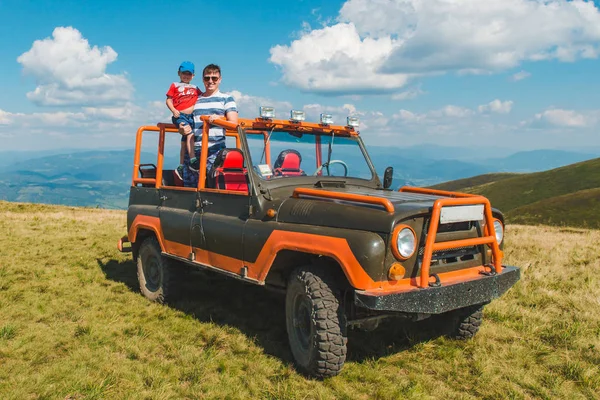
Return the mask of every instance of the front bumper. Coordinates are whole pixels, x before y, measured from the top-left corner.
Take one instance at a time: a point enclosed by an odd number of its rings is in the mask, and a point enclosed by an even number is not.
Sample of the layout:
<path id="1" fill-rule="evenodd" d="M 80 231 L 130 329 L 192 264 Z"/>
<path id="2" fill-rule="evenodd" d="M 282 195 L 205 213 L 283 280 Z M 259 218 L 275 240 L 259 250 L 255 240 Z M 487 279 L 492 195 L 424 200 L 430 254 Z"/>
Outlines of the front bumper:
<path id="1" fill-rule="evenodd" d="M 377 295 L 363 291 L 355 291 L 355 304 L 360 307 L 372 310 L 432 314 L 438 314 L 472 305 L 486 303 L 502 295 L 520 279 L 520 268 L 505 265 L 500 274 L 488 276 L 484 275 L 476 279 L 445 286 L 425 288 L 407 292 Z"/>

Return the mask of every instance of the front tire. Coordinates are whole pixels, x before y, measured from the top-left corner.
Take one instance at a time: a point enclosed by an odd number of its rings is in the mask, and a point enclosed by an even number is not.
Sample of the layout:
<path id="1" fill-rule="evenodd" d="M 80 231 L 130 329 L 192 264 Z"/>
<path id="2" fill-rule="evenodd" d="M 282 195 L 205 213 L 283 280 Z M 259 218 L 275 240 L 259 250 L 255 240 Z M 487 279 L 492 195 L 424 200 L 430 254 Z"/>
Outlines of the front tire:
<path id="1" fill-rule="evenodd" d="M 474 306 L 468 307 L 451 312 L 449 316 L 451 330 L 448 336 L 455 339 L 464 340 L 472 339 L 479 331 L 483 318 L 483 311 L 484 305 L 476 305 Z"/>
<path id="2" fill-rule="evenodd" d="M 149 237 L 142 242 L 137 259 L 137 274 L 142 294 L 151 301 L 163 304 L 170 298 L 171 286 L 171 278 L 172 274 L 170 261 L 161 255 L 161 249 L 156 237 Z"/>
<path id="3" fill-rule="evenodd" d="M 321 268 L 312 266 L 298 268 L 293 271 L 288 281 L 286 297 L 286 323 L 290 347 L 297 365 L 304 373 L 319 378 L 324 378 L 337 375 L 341 370 L 346 359 L 347 347 L 346 320 L 343 308 L 340 301 L 341 297 L 333 279 Z"/>

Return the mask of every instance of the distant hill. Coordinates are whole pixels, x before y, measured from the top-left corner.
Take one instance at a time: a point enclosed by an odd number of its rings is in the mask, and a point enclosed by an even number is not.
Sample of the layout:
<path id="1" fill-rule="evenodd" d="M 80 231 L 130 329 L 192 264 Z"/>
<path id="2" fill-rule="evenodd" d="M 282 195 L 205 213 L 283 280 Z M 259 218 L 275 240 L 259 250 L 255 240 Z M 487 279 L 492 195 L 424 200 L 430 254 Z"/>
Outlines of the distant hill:
<path id="1" fill-rule="evenodd" d="M 126 207 L 128 199 L 127 194 L 132 171 L 133 149 L 121 150 L 74 150 L 59 154 L 56 150 L 44 152 L 42 157 L 30 152 L 0 152 L 0 199 L 12 201 L 120 208 Z M 369 153 L 379 175 L 389 166 L 394 167 L 393 188 L 405 185 L 426 186 L 448 181 L 440 187 L 455 191 L 463 187 L 473 187 L 504 179 L 512 179 L 512 175 L 504 172 L 533 172 L 593 156 L 575 151 L 543 150 L 516 153 L 503 158 L 491 158 L 490 155 L 503 155 L 507 153 L 507 149 L 477 149 L 457 146 L 422 145 L 413 147 L 377 146 L 368 146 Z M 165 165 L 173 169 L 178 163 L 178 149 L 173 148 L 166 151 Z M 338 147 L 336 155 L 351 165 L 361 156 Z M 143 152 L 141 163 L 156 163 L 156 155 L 150 152 Z M 304 154 L 304 165 L 314 165 L 314 158 L 309 154 Z M 152 146 L 143 148 L 153 152 Z"/>
<path id="2" fill-rule="evenodd" d="M 510 221 L 526 223 L 538 223 L 584 227 L 600 227 L 600 158 L 586 161 L 547 171 L 534 173 L 513 175 L 508 174 L 490 174 L 432 186 L 434 188 L 461 191 L 480 194 L 490 199 L 493 206 L 505 212 Z"/>
<path id="3" fill-rule="evenodd" d="M 479 175 L 472 177 L 466 178 L 442 183 L 431 187 L 440 190 L 455 191 L 463 191 L 467 188 L 474 187 L 491 183 L 516 176 L 518 174 L 512 173 L 493 173 L 489 174 Z"/>
<path id="4" fill-rule="evenodd" d="M 526 151 L 515 153 L 509 156 L 501 158 L 495 158 L 479 161 L 483 164 L 494 167 L 493 171 L 502 172 L 508 171 L 513 172 L 535 172 L 547 170 L 595 158 L 599 155 L 560 150 L 535 150 L 533 151 Z"/>
<path id="5" fill-rule="evenodd" d="M 120 150 L 116 151 L 89 151 L 45 156 L 40 158 L 20 160 L 0 168 L 0 200 L 37 203 L 60 204 L 75 206 L 95 206 L 105 208 L 123 208 L 127 206 L 133 156 L 133 150 Z M 155 162 L 155 156 L 148 153 L 142 153 L 142 162 Z M 174 164 L 176 160 L 169 159 L 168 163 Z M 22 153 L 14 156 L 23 157 Z"/>

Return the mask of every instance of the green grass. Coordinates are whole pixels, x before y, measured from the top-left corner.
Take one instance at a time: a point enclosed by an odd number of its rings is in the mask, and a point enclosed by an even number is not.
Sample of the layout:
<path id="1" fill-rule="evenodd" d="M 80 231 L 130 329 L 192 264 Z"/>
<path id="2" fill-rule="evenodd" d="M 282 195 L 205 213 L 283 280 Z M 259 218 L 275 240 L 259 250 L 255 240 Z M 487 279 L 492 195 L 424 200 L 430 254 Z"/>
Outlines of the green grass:
<path id="1" fill-rule="evenodd" d="M 148 302 L 139 292 L 134 264 L 116 249 L 116 240 L 125 233 L 125 212 L 0 202 L 0 341 L 0 399 L 193 399 L 197 398 L 332 399 L 469 399 L 542 398 L 589 399 L 600 398 L 600 314 L 597 307 L 600 296 L 600 231 L 543 227 L 507 226 L 506 263 L 523 267 L 523 279 L 502 298 L 486 307 L 484 325 L 475 340 L 464 342 L 442 338 L 424 339 L 417 335 L 405 336 L 398 321 L 372 333 L 350 332 L 348 361 L 340 376 L 322 381 L 308 379 L 294 369 L 285 331 L 283 297 L 258 287 L 200 272 L 186 273 L 179 299 L 167 307 Z"/>

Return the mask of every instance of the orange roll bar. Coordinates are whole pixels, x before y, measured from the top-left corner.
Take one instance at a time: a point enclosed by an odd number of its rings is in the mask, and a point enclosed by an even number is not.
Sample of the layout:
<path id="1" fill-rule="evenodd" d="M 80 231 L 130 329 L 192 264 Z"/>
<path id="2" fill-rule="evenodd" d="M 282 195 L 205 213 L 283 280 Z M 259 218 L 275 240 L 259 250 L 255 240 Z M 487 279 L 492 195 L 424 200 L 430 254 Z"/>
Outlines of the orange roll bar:
<path id="1" fill-rule="evenodd" d="M 344 200 L 378 205 L 383 207 L 390 213 L 394 212 L 394 207 L 391 201 L 388 199 L 348 193 L 325 191 L 316 189 L 304 188 L 296 188 L 293 193 L 293 197 L 297 198 L 303 195 L 325 198 Z"/>
<path id="2" fill-rule="evenodd" d="M 144 184 L 153 184 L 156 188 L 160 187 L 160 183 L 162 182 L 162 169 L 164 157 L 164 140 L 165 132 L 179 132 L 176 126 L 172 124 L 159 123 L 157 126 L 142 126 L 137 130 L 136 137 L 136 142 L 134 156 L 134 163 L 132 177 L 132 187 L 139 183 Z M 139 173 L 140 159 L 141 153 L 142 139 L 144 131 L 159 132 L 159 150 L 157 158 L 157 174 L 156 179 L 148 178 L 140 178 Z"/>
<path id="3" fill-rule="evenodd" d="M 220 126 L 226 130 L 232 130 L 237 131 L 239 125 L 221 118 L 213 120 L 213 122 L 209 122 L 210 116 L 205 115 L 200 117 L 203 121 L 202 136 L 202 140 L 200 162 L 198 189 L 204 189 L 206 184 L 206 168 L 208 153 L 208 142 L 210 125 Z M 239 136 L 236 131 L 235 138 L 239 148 Z M 226 136 L 227 132 L 225 132 Z"/>
<path id="4" fill-rule="evenodd" d="M 132 186 L 139 184 L 151 184 L 158 189 L 161 185 L 163 172 L 164 158 L 165 132 L 170 132 L 179 133 L 177 125 L 165 123 L 159 123 L 155 126 L 142 126 L 137 130 L 136 137 L 136 143 L 134 157 L 134 164 L 132 176 Z M 158 152 L 156 166 L 156 178 L 139 178 L 139 170 L 143 133 L 148 131 L 159 133 Z M 223 119 L 214 120 L 212 124 L 223 127 L 234 132 L 226 132 L 226 135 L 235 137 L 237 147 L 241 148 L 241 143 L 239 135 L 237 131 L 238 125 Z M 208 134 L 203 135 L 202 159 L 206 160 L 207 152 L 207 148 Z M 199 185 L 201 182 L 204 189 L 204 182 L 206 178 L 206 162 L 205 160 L 203 178 L 201 170 Z M 209 116 L 202 116 L 203 121 L 208 122 L 204 124 L 208 130 L 208 123 Z"/>
<path id="5" fill-rule="evenodd" d="M 492 249 L 492 256 L 494 268 L 496 273 L 501 273 L 502 269 L 502 253 L 496 240 L 493 228 L 493 217 L 491 211 L 491 206 L 489 200 L 483 196 L 473 195 L 465 195 L 467 196 L 439 199 L 434 203 L 424 251 L 420 274 L 420 287 L 425 288 L 429 286 L 430 270 L 432 256 L 434 251 L 445 250 L 458 247 L 482 245 L 489 245 Z M 475 204 L 484 204 L 484 211 L 485 229 L 482 237 L 436 243 L 436 238 L 442 207 L 449 206 L 474 205 Z M 439 193 L 431 193 L 427 188 L 421 191 L 405 190 L 400 191 L 409 191 L 418 193 L 437 194 L 444 191 L 433 191 Z M 448 193 L 455 194 L 455 192 L 446 192 Z"/>
<path id="6" fill-rule="evenodd" d="M 474 197 L 478 195 L 465 193 L 448 191 L 442 190 L 422 188 L 418 187 L 404 186 L 397 191 L 402 192 L 407 192 L 423 194 L 427 194 L 443 196 L 458 198 L 470 197 Z"/>
<path id="7" fill-rule="evenodd" d="M 210 126 L 208 121 L 208 117 L 202 117 L 203 123 L 202 132 L 200 161 L 199 170 L 199 174 L 198 189 L 204 189 L 206 184 L 206 168 L 208 152 L 208 148 L 209 132 Z"/>

